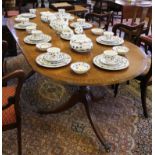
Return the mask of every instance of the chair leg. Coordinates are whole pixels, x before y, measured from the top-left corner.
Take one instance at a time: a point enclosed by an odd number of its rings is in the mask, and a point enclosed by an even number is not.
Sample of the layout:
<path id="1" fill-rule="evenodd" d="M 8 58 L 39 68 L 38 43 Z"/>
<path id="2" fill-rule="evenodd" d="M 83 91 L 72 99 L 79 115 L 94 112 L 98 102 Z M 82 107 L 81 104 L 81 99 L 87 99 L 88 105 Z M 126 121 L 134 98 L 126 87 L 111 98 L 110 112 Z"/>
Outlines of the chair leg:
<path id="1" fill-rule="evenodd" d="M 146 118 L 148 118 L 147 108 L 146 103 L 146 97 L 147 87 L 145 83 L 141 82 L 140 84 L 141 94 L 141 100 L 143 109 L 143 113 Z"/>
<path id="2" fill-rule="evenodd" d="M 18 155 L 22 155 L 22 146 L 21 133 L 21 123 L 22 122 L 18 123 L 17 130 L 17 136 L 18 150 Z"/>
<path id="3" fill-rule="evenodd" d="M 119 84 L 115 84 L 117 85 L 114 85 L 114 97 L 116 97 L 117 96 Z"/>

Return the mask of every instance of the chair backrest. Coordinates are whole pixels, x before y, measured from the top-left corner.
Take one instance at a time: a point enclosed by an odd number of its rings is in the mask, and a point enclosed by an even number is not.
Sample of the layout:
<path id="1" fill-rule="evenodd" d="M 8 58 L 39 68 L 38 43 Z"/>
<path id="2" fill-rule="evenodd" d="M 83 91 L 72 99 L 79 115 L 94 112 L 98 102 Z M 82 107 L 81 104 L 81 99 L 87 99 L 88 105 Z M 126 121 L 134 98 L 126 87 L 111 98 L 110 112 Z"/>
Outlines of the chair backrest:
<path id="1" fill-rule="evenodd" d="M 119 32 L 123 32 L 124 34 L 124 39 L 125 39 L 136 44 L 138 44 L 138 40 L 141 34 L 145 23 L 143 22 L 138 25 L 127 25 L 122 23 L 118 24 L 115 24 L 112 29 L 112 31 L 113 31 L 116 36 L 117 34 L 118 29 L 119 31 Z M 122 33 L 118 33 L 120 34 Z"/>
<path id="2" fill-rule="evenodd" d="M 96 13 L 103 13 L 108 10 L 108 2 L 103 0 L 96 0 L 95 4 L 93 8 L 93 12 Z"/>

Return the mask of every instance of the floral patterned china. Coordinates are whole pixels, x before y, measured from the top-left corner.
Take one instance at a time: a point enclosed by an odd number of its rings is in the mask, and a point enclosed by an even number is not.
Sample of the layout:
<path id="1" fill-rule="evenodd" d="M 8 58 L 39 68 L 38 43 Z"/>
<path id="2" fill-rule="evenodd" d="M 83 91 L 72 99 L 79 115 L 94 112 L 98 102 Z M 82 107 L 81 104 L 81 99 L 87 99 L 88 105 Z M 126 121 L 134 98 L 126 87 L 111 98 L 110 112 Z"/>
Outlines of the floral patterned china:
<path id="1" fill-rule="evenodd" d="M 75 35 L 71 38 L 70 43 L 71 48 L 78 52 L 82 52 L 81 53 L 92 51 L 91 50 L 93 47 L 93 43 L 91 39 L 89 38 L 84 34 L 77 34 Z"/>
<path id="2" fill-rule="evenodd" d="M 83 23 L 79 22 L 74 22 L 69 25 L 74 28 L 75 28 L 79 26 L 80 26 L 84 29 L 88 29 L 92 27 L 93 25 L 91 23 L 85 22 Z"/>
<path id="3" fill-rule="evenodd" d="M 40 50 L 41 51 L 45 51 L 53 45 L 50 43 L 45 43 L 47 42 L 43 43 L 40 43 L 36 44 L 36 48 Z"/>
<path id="4" fill-rule="evenodd" d="M 76 27 L 74 31 L 75 31 L 76 34 L 82 34 L 83 32 L 83 27 L 79 25 L 79 26 Z"/>
<path id="5" fill-rule="evenodd" d="M 18 23 L 14 25 L 14 28 L 18 29 L 25 30 L 27 26 L 36 26 L 38 25 L 32 22 L 28 22 L 24 24 L 22 23 Z"/>
<path id="6" fill-rule="evenodd" d="M 92 30 L 91 28 L 91 32 L 95 35 L 103 35 L 104 31 L 102 28 L 93 28 Z"/>
<path id="7" fill-rule="evenodd" d="M 126 55 L 128 52 L 129 50 L 130 49 L 124 46 L 114 46 L 113 49 L 114 50 L 120 55 Z"/>
<path id="8" fill-rule="evenodd" d="M 120 45 L 124 43 L 124 40 L 121 38 L 117 36 L 114 36 L 109 39 L 108 39 L 104 36 L 100 36 L 96 38 L 96 41 L 101 44 L 104 45 L 113 46 Z"/>
<path id="9" fill-rule="evenodd" d="M 127 68 L 129 66 L 129 62 L 127 58 L 117 55 L 115 59 L 116 64 L 112 65 L 106 64 L 101 62 L 103 62 L 103 54 L 99 55 L 98 54 L 95 58 L 94 56 L 93 62 L 96 66 L 102 69 L 114 71 L 121 70 Z"/>
<path id="10" fill-rule="evenodd" d="M 61 54 L 63 58 L 60 62 L 58 62 L 54 63 L 46 60 L 45 57 L 45 55 L 48 53 L 44 53 L 40 55 L 36 58 L 36 63 L 41 66 L 43 67 L 52 68 L 57 68 L 62 67 L 68 65 L 71 61 L 71 56 L 65 53 L 61 52 Z"/>
<path id="11" fill-rule="evenodd" d="M 21 22 L 26 20 L 27 18 L 21 17 L 16 17 L 15 20 L 17 22 Z M 29 19 L 30 18 L 28 18 L 28 19 Z"/>
<path id="12" fill-rule="evenodd" d="M 35 18 L 37 16 L 35 14 L 29 13 L 23 13 L 19 15 L 16 17 L 20 17 L 31 18 Z"/>
<path id="13" fill-rule="evenodd" d="M 33 30 L 36 30 L 37 26 L 35 25 L 29 25 L 31 26 L 27 26 L 26 29 L 27 33 L 30 34 L 31 34 Z"/>
<path id="14" fill-rule="evenodd" d="M 32 35 L 29 35 L 24 38 L 24 41 L 25 43 L 34 45 L 40 43 L 47 42 L 51 41 L 52 37 L 48 35 L 44 34 L 42 34 L 42 39 L 40 40 L 33 40 L 32 37 L 33 39 Z"/>
<path id="15" fill-rule="evenodd" d="M 72 63 L 70 66 L 73 71 L 78 74 L 83 74 L 89 71 L 90 69 L 90 65 L 88 63 L 84 62 L 74 62 L 76 63 Z"/>

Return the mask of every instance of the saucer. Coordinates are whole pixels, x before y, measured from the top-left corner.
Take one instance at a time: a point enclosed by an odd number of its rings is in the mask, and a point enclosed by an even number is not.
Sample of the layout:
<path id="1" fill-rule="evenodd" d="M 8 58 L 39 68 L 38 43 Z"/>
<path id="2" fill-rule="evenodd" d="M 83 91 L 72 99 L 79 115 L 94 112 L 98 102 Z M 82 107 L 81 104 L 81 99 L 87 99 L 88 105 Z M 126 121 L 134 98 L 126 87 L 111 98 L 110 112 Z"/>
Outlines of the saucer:
<path id="1" fill-rule="evenodd" d="M 18 17 L 31 18 L 35 18 L 37 16 L 35 14 L 29 13 L 23 13 L 17 16 Z"/>
<path id="2" fill-rule="evenodd" d="M 40 66 L 48 68 L 57 68 L 62 67 L 68 65 L 71 61 L 71 56 L 66 53 L 61 52 L 63 56 L 63 57 L 62 61 L 55 63 L 54 63 L 47 61 L 44 59 L 45 53 L 39 55 L 36 59 L 36 63 Z"/>
<path id="3" fill-rule="evenodd" d="M 45 43 L 47 42 L 43 43 L 40 43 L 36 44 L 36 48 L 42 51 L 45 51 L 53 45 L 50 43 Z"/>
<path id="4" fill-rule="evenodd" d="M 32 22 L 29 22 L 29 24 L 24 26 L 22 25 L 21 27 L 21 23 L 16 24 L 15 23 L 14 28 L 18 29 L 25 30 L 27 26 L 37 26 L 37 24 Z"/>
<path id="5" fill-rule="evenodd" d="M 88 63 L 82 62 L 75 62 L 77 63 L 72 63 L 70 66 L 73 71 L 78 74 L 83 74 L 89 71 L 87 70 L 90 70 L 90 65 Z"/>
<path id="6" fill-rule="evenodd" d="M 43 34 L 37 37 L 35 37 L 32 35 L 28 38 L 33 41 L 39 41 L 44 39 L 44 35 Z"/>

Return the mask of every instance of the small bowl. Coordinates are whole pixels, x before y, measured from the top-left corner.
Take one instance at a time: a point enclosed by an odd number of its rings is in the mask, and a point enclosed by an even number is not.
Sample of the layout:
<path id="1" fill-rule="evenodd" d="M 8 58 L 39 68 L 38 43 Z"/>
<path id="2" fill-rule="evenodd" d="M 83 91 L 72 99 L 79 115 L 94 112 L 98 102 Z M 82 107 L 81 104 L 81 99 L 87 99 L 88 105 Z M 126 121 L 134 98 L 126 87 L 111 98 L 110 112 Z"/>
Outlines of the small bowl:
<path id="1" fill-rule="evenodd" d="M 53 45 L 50 43 L 38 43 L 37 45 L 36 43 L 36 48 L 42 51 L 45 51 Z"/>
<path id="2" fill-rule="evenodd" d="M 129 50 L 130 49 L 124 46 L 114 46 L 112 49 L 118 53 L 120 55 L 126 55 L 128 52 Z"/>
<path id="3" fill-rule="evenodd" d="M 73 70 L 75 73 L 79 74 L 83 74 L 89 71 L 90 69 L 90 65 L 88 63 L 82 62 L 74 62 L 76 63 L 72 63 L 70 66 L 72 71 Z"/>
<path id="4" fill-rule="evenodd" d="M 95 35 L 103 35 L 104 31 L 103 29 L 99 28 L 95 28 L 91 29 L 91 32 Z"/>

